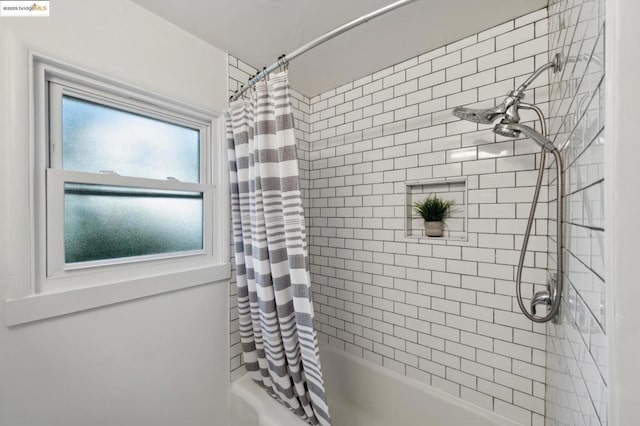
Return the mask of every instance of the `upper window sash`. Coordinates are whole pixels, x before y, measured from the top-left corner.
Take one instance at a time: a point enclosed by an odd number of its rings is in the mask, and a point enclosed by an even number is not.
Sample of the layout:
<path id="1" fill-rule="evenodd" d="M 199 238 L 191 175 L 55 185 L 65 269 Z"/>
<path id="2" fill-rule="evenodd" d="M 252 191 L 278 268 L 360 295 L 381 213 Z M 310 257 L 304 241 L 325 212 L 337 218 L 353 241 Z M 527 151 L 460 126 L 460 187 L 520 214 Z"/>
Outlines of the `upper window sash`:
<path id="1" fill-rule="evenodd" d="M 194 120 L 177 112 L 167 112 L 166 108 L 158 107 L 143 101 L 116 95 L 111 93 L 106 94 L 86 86 L 52 77 L 48 79 L 48 138 L 49 142 L 48 157 L 48 167 L 56 169 L 63 169 L 63 137 L 62 104 L 64 95 L 100 105 L 169 123 L 193 129 L 199 131 L 199 183 L 211 183 L 209 165 L 209 147 L 207 142 L 211 137 L 210 123 Z"/>

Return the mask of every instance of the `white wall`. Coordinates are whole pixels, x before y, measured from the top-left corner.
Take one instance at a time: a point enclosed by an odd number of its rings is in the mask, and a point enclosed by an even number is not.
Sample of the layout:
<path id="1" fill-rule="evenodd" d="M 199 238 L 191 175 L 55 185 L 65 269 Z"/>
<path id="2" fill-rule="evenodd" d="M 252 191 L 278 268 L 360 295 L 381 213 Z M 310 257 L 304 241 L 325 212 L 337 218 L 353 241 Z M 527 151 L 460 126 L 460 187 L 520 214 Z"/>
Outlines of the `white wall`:
<path id="1" fill-rule="evenodd" d="M 226 425 L 228 367 L 228 337 L 228 283 L 224 281 L 9 328 L 0 324 L 0 424 L 9 426 L 188 425 Z M 28 262 L 30 252 L 29 183 L 28 49 L 120 81 L 212 111 L 221 111 L 226 105 L 227 75 L 225 54 L 128 1 L 60 0 L 53 3 L 50 18 L 2 18 L 0 29 L 0 208 L 0 299 L 24 294 L 30 278 Z"/>
<path id="2" fill-rule="evenodd" d="M 640 286 L 638 282 L 638 242 L 640 238 L 640 228 L 638 222 L 640 175 L 638 171 L 638 159 L 640 155 L 640 145 L 638 141 L 638 114 L 637 101 L 640 95 L 640 85 L 637 78 L 640 67 L 640 57 L 638 53 L 640 3 L 635 0 L 606 0 L 607 27 L 606 31 L 607 43 L 607 100 L 606 105 L 607 137 L 606 164 L 606 181 L 605 202 L 607 206 L 607 242 L 606 247 L 607 281 L 613 284 L 607 290 L 609 365 L 610 372 L 609 425 L 640 425 L 640 393 L 637 386 L 640 381 L 640 364 L 637 359 L 640 350 L 638 301 L 640 297 Z"/>

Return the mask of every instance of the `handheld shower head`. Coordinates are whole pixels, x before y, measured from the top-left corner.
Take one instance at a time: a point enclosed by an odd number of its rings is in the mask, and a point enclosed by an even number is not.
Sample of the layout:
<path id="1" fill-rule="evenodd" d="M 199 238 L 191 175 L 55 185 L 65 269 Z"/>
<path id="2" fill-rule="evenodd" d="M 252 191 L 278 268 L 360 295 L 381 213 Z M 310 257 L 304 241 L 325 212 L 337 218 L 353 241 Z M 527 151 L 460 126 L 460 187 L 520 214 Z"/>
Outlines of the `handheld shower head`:
<path id="1" fill-rule="evenodd" d="M 557 260 L 557 279 L 554 284 L 550 285 L 548 291 L 535 293 L 531 303 L 531 313 L 526 309 L 522 295 L 522 274 L 527 251 L 527 247 L 535 217 L 535 212 L 542 186 L 545 160 L 547 152 L 552 153 L 555 159 L 557 173 L 556 184 L 556 200 L 562 200 L 563 191 L 562 174 L 563 167 L 561 153 L 546 136 L 546 124 L 542 110 L 535 105 L 522 102 L 524 98 L 524 91 L 529 87 L 531 83 L 545 71 L 551 69 L 555 72 L 559 72 L 562 68 L 562 58 L 558 53 L 552 61 L 539 68 L 515 90 L 510 92 L 501 104 L 493 108 L 483 109 L 456 108 L 452 111 L 454 115 L 462 119 L 481 124 L 490 124 L 501 118 L 501 122 L 494 126 L 493 133 L 510 138 L 516 138 L 522 135 L 532 139 L 543 148 L 540 155 L 538 176 L 519 260 L 515 278 L 516 288 L 516 299 L 523 314 L 532 321 L 540 323 L 549 321 L 557 315 L 561 303 L 562 291 L 563 264 L 562 255 L 562 230 L 563 202 L 556 202 L 556 214 L 557 236 L 556 240 Z M 520 118 L 518 112 L 519 108 L 535 111 L 540 121 L 541 133 L 526 125 L 520 123 Z M 535 306 L 543 303 L 551 306 L 550 312 L 543 317 L 537 317 Z"/>
<path id="2" fill-rule="evenodd" d="M 532 128 L 526 125 L 517 123 L 509 123 L 501 122 L 495 126 L 493 131 L 497 134 L 507 137 L 513 138 L 514 137 L 518 137 L 522 134 L 527 137 L 532 139 L 542 147 L 550 152 L 558 151 L 553 143 L 541 134 Z"/>
<path id="3" fill-rule="evenodd" d="M 509 123 L 499 123 L 494 126 L 493 132 L 499 135 L 509 138 L 517 138 L 520 136 L 521 132 L 508 124 Z"/>

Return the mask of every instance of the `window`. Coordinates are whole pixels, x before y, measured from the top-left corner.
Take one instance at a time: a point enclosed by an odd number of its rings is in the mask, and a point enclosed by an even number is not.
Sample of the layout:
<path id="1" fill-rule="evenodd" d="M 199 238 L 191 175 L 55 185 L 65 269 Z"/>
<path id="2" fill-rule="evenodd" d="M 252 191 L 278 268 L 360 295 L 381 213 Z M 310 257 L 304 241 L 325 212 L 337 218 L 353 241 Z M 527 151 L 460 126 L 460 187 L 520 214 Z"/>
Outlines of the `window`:
<path id="1" fill-rule="evenodd" d="M 42 126 L 39 158 L 42 165 L 41 208 L 37 209 L 40 220 L 38 240 L 43 247 L 38 268 L 45 282 L 81 275 L 111 271 L 143 265 L 199 259 L 213 259 L 212 227 L 214 190 L 211 158 L 212 120 L 200 111 L 87 76 L 42 65 L 42 85 L 40 107 Z"/>

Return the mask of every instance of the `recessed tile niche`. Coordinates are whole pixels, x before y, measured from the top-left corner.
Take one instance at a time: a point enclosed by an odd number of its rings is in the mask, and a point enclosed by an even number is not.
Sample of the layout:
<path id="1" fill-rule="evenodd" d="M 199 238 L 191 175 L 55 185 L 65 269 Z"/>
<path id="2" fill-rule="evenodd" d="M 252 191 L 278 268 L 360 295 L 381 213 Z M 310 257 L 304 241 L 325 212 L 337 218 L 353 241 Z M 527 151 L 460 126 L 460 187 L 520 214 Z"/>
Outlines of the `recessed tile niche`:
<path id="1" fill-rule="evenodd" d="M 406 206 L 405 215 L 405 237 L 430 242 L 451 240 L 458 241 L 467 241 L 467 177 L 451 178 L 415 181 L 409 181 L 405 183 Z M 451 200 L 454 204 L 449 218 L 445 220 L 444 233 L 442 237 L 429 237 L 425 236 L 424 221 L 414 209 L 414 203 L 423 201 L 432 194 L 445 200 Z"/>

